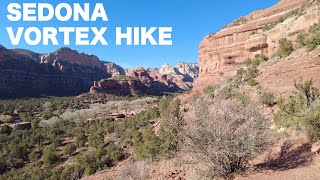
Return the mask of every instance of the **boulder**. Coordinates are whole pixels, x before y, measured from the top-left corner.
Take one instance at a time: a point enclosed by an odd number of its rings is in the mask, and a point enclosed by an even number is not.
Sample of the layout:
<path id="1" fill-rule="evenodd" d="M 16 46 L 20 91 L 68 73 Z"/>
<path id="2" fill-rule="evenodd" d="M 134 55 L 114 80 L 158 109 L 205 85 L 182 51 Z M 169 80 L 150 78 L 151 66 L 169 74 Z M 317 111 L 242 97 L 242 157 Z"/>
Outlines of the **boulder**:
<path id="1" fill-rule="evenodd" d="M 13 130 L 26 130 L 31 129 L 32 125 L 31 126 L 31 122 L 22 122 L 20 123 L 14 124 L 13 126 Z"/>
<path id="2" fill-rule="evenodd" d="M 311 150 L 313 153 L 320 154 L 320 141 L 316 142 L 318 143 L 313 144 Z"/>

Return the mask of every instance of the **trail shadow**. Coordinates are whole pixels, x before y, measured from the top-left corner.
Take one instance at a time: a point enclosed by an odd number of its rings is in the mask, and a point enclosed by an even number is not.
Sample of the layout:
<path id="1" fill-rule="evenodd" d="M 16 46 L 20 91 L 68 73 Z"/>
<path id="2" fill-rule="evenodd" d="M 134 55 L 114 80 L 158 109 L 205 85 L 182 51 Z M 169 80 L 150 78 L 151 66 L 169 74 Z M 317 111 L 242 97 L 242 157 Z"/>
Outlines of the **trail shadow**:
<path id="1" fill-rule="evenodd" d="M 311 147 L 313 147 L 309 144 L 304 144 L 298 147 L 294 148 L 293 149 L 293 145 L 289 143 L 285 143 L 281 148 L 281 150 L 277 157 L 273 158 L 269 157 L 266 162 L 259 164 L 255 166 L 256 170 L 267 170 L 282 171 L 292 169 L 303 166 L 307 166 L 308 165 L 312 162 L 313 158 L 313 154 L 311 151 Z"/>

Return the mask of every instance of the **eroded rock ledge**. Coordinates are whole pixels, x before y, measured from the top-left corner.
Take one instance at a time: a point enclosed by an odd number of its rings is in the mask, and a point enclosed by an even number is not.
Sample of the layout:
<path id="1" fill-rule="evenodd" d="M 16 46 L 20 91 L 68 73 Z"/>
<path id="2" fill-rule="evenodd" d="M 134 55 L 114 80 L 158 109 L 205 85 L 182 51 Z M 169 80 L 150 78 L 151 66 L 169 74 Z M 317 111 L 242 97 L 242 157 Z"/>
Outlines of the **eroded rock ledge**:
<path id="1" fill-rule="evenodd" d="M 278 43 L 279 39 L 284 38 L 294 41 L 300 31 L 307 31 L 309 27 L 315 23 L 318 23 L 320 18 L 319 1 L 315 0 L 311 1 L 307 0 L 282 0 L 279 3 L 272 7 L 267 9 L 254 12 L 233 22 L 217 33 L 206 36 L 201 43 L 199 49 L 199 69 L 200 67 L 199 77 L 195 84 L 195 89 L 202 89 L 209 84 L 215 84 L 220 82 L 235 74 L 235 65 L 244 61 L 248 58 L 254 58 L 256 54 L 260 54 L 262 53 L 268 56 L 271 56 L 276 53 L 279 47 Z M 304 10 L 289 17 L 287 15 L 298 9 L 302 9 Z M 275 23 L 273 28 L 269 30 L 265 30 L 264 27 L 273 23 Z M 281 17 L 288 17 L 282 22 L 277 23 Z"/>

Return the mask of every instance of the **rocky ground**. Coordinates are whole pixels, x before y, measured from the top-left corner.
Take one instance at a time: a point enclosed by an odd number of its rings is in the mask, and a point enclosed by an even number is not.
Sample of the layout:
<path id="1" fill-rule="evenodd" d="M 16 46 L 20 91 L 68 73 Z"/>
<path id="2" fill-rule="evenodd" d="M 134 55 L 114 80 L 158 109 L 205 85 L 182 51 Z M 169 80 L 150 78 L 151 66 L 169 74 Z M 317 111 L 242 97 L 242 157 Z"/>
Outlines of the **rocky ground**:
<path id="1" fill-rule="evenodd" d="M 294 90 L 294 86 L 292 86 L 295 81 L 299 81 L 300 78 L 307 79 L 312 79 L 314 84 L 317 86 L 320 86 L 319 71 L 320 73 L 320 48 L 319 48 L 311 52 L 306 52 L 306 49 L 300 49 L 291 54 L 290 56 L 282 60 L 276 59 L 270 59 L 270 61 L 261 67 L 261 74 L 256 78 L 261 86 L 269 91 L 274 93 L 278 95 L 286 96 L 286 95 Z"/>

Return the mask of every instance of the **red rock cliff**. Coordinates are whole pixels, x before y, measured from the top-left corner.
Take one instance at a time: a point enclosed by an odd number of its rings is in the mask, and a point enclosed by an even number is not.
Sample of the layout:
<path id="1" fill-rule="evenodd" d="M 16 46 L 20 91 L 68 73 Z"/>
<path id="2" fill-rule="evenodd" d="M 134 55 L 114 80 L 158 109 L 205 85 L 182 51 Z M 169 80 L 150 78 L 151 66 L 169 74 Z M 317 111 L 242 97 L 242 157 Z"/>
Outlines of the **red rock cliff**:
<path id="1" fill-rule="evenodd" d="M 194 90 L 206 88 L 205 87 L 210 84 L 215 84 L 220 82 L 235 74 L 235 65 L 242 62 L 248 58 L 252 58 L 257 54 L 261 54 L 262 53 L 269 56 L 275 54 L 278 48 L 278 40 L 282 38 L 286 38 L 290 40 L 294 40 L 299 32 L 303 30 L 307 30 L 312 24 L 319 22 L 320 17 L 319 8 L 319 1 L 315 0 L 311 1 L 305 0 L 282 0 L 279 3 L 272 7 L 267 9 L 254 12 L 235 21 L 216 33 L 206 36 L 201 43 L 199 49 L 199 66 L 200 70 L 199 77 L 195 84 Z M 293 12 L 293 10 L 300 10 L 298 15 L 294 14 L 288 18 L 288 14 Z M 267 30 L 263 27 L 275 23 L 274 28 Z M 286 17 L 283 22 L 277 23 L 281 17 Z M 307 6 L 311 4 L 313 6 Z"/>
<path id="2" fill-rule="evenodd" d="M 113 63 L 100 61 L 96 56 L 88 55 L 67 48 L 63 48 L 47 55 L 42 55 L 31 51 L 18 49 L 16 50 L 10 50 L 0 45 L 0 97 L 36 96 L 44 94 L 47 95 L 69 95 L 77 94 L 88 91 L 93 82 L 104 78 L 108 78 L 115 74 L 123 74 L 125 70 L 119 71 L 122 69 Z"/>

